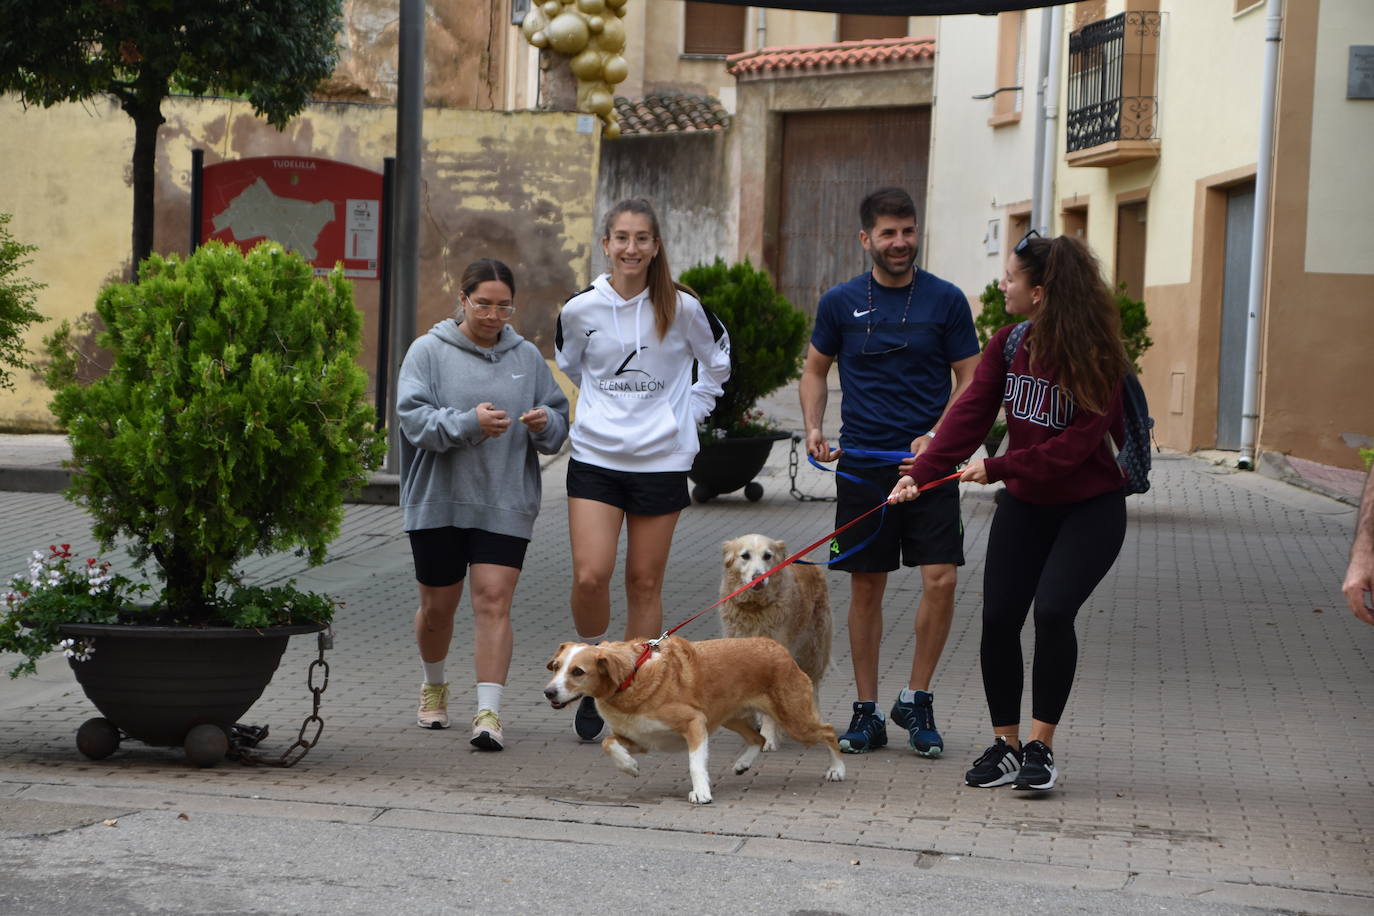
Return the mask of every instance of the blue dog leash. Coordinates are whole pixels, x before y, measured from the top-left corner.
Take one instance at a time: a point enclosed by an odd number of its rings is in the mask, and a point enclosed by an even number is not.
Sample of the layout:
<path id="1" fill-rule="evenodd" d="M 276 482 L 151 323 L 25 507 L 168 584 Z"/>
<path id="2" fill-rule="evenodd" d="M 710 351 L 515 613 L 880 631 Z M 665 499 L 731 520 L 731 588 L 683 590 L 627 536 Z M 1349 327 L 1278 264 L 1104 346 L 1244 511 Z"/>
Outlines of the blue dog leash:
<path id="1" fill-rule="evenodd" d="M 797 559 L 797 563 L 807 565 L 832 565 L 864 549 L 876 536 L 881 529 L 886 513 L 886 497 L 876 485 L 852 474 L 826 467 L 808 453 L 807 457 L 810 464 L 818 469 L 877 490 L 884 499 L 884 504 L 875 527 L 862 541 L 845 551 L 824 561 L 812 561 Z M 865 458 L 876 459 L 898 464 L 914 455 L 909 452 L 878 450 L 846 449 L 845 454 Z"/>

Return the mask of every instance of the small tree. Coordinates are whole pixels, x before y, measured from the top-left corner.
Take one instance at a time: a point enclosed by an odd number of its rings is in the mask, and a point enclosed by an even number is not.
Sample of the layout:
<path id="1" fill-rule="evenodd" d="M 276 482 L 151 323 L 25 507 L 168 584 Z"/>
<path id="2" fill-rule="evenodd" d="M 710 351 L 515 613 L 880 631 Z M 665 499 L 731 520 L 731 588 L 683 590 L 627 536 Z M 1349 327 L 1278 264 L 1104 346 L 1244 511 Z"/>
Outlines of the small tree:
<path id="1" fill-rule="evenodd" d="M 1121 315 L 1121 335 L 1128 356 L 1136 373 L 1141 374 L 1140 359 L 1153 342 L 1147 332 L 1150 323 L 1147 316 L 1143 300 L 1132 299 L 1126 292 L 1126 283 L 1118 284 L 1115 298 Z"/>
<path id="2" fill-rule="evenodd" d="M 12 215 L 0 211 L 0 388 L 12 389 L 14 385 L 10 370 L 27 369 L 26 350 L 22 342 L 23 334 L 29 325 L 41 320 L 41 316 L 33 307 L 36 291 L 45 285 L 22 276 L 21 271 L 31 263 L 28 255 L 37 249 L 14 240 L 7 227 Z"/>
<path id="3" fill-rule="evenodd" d="M 165 122 L 160 105 L 173 89 L 195 96 L 219 93 L 247 98 L 255 112 L 280 129 L 306 105 L 316 84 L 331 74 L 336 58 L 335 37 L 341 25 L 340 0 L 63 0 L 0 0 L 4 31 L 0 39 L 0 92 L 16 92 L 26 105 L 51 106 L 60 102 L 81 101 L 102 95 L 112 95 L 134 122 L 132 253 L 132 276 L 153 248 L 155 160 L 158 128 Z"/>
<path id="4" fill-rule="evenodd" d="M 750 416 L 758 399 L 800 376 L 808 319 L 775 289 L 767 273 L 754 268 L 748 260 L 727 266 L 719 257 L 710 265 L 699 264 L 681 273 L 680 282 L 694 289 L 703 304 L 721 320 L 731 338 L 731 375 L 707 422 L 708 429 L 721 430 L 724 436 L 750 435 L 765 431 L 758 417 Z"/>
<path id="5" fill-rule="evenodd" d="M 1122 342 L 1135 372 L 1141 375 L 1140 358 L 1153 343 L 1147 332 L 1149 324 L 1144 301 L 1131 298 L 1127 293 L 1125 283 L 1119 283 L 1114 298 L 1120 312 Z M 985 347 L 988 341 L 1001 327 L 1021 321 L 1023 317 L 1007 313 L 1005 309 L 1005 298 L 996 280 L 988 283 L 980 295 L 981 311 L 975 318 L 975 325 L 981 345 Z"/>
<path id="6" fill-rule="evenodd" d="M 366 375 L 356 362 L 361 346 L 361 318 L 341 269 L 316 279 L 309 264 L 277 244 L 263 241 L 248 254 L 213 241 L 186 258 L 150 256 L 138 284 L 110 284 L 98 297 L 96 309 L 104 328 L 97 341 L 113 355 L 110 373 L 85 386 L 77 378 L 77 353 L 66 321 L 47 341 L 53 413 L 68 431 L 76 473 L 67 497 L 87 508 L 94 521 L 93 532 L 107 551 L 117 538 L 126 539 L 137 563 L 153 559 L 164 585 L 161 600 L 180 624 L 222 619 L 223 587 L 234 582 L 235 565 L 252 553 L 301 547 L 316 565 L 340 527 L 344 495 L 357 490 L 385 451 L 365 395 Z"/>
<path id="7" fill-rule="evenodd" d="M 979 339 L 980 347 L 985 347 L 990 338 L 1002 327 L 1023 320 L 1018 316 L 1009 315 L 1005 310 L 1005 299 L 997 280 L 989 282 L 980 295 L 981 310 L 974 320 L 976 331 Z"/>

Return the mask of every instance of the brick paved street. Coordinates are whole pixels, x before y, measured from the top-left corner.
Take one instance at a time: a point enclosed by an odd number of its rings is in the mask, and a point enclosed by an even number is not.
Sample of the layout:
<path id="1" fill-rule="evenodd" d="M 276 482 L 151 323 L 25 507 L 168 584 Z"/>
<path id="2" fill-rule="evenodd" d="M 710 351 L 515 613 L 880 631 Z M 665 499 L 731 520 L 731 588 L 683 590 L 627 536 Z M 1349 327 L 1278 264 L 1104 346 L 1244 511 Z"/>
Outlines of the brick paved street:
<path id="1" fill-rule="evenodd" d="M 59 660 L 44 665 L 38 678 L 0 682 L 0 799 L 2 804 L 115 803 L 139 808 L 239 812 L 404 827 L 554 838 L 600 825 L 609 841 L 754 854 L 769 848 L 784 857 L 882 858 L 979 876 L 1035 874 L 1051 882 L 1314 912 L 1373 912 L 1374 714 L 1369 708 L 1374 631 L 1352 619 L 1339 594 L 1353 511 L 1348 505 L 1255 475 L 1168 453 L 1157 457 L 1153 492 L 1131 499 L 1131 523 L 1121 560 L 1081 615 L 1078 681 L 1056 745 L 1062 789 L 1041 797 L 963 787 L 960 775 L 988 740 L 977 658 L 983 549 L 993 504 L 990 491 L 978 487 L 963 495 L 968 563 L 962 572 L 955 623 L 935 686 L 937 717 L 948 745 L 940 761 L 917 759 L 897 740 L 886 750 L 850 759 L 847 782 L 823 783 L 824 755 L 787 743 L 742 777 L 730 772 L 738 738 L 719 735 L 711 762 L 715 804 L 688 806 L 685 758 L 662 753 L 645 758 L 637 781 L 617 771 L 597 747 L 573 739 L 570 710 L 552 711 L 540 695 L 551 650 L 571 635 L 562 458 L 545 471 L 545 503 L 515 600 L 515 658 L 503 705 L 509 749 L 498 755 L 471 751 L 464 727 L 429 733 L 412 724 L 419 673 L 411 631 L 415 598 L 409 552 L 395 507 L 354 505 L 324 567 L 305 571 L 295 556 L 270 557 L 248 564 L 250 578 L 273 582 L 289 577 L 342 598 L 320 746 L 296 769 L 188 768 L 180 751 L 128 744 L 106 761 L 90 762 L 75 752 L 74 731 L 94 711 Z M 759 530 L 801 547 L 832 528 L 832 505 L 788 496 L 787 441 L 774 446 L 759 504 L 733 494 L 683 512 L 665 590 L 668 625 L 715 601 L 722 539 Z M 0 493 L 0 571 L 21 570 L 29 550 L 59 540 L 92 550 L 85 514 L 52 493 Z M 273 728 L 266 750 L 283 748 L 310 707 L 304 679 L 314 640 L 295 639 L 271 688 L 246 719 Z M 911 656 L 919 575 L 904 572 L 892 580 L 881 673 L 885 705 L 902 685 Z M 845 625 L 849 589 L 843 573 L 829 573 L 836 624 L 836 658 L 822 691 L 822 715 L 842 729 L 852 697 Z M 461 612 L 449 669 L 459 721 L 473 703 L 469 658 L 470 616 Z M 797 487 L 818 496 L 831 492 L 830 479 L 802 463 Z M 683 632 L 689 639 L 718 636 L 718 623 L 707 615 Z M 613 629 L 625 620 L 617 583 Z"/>

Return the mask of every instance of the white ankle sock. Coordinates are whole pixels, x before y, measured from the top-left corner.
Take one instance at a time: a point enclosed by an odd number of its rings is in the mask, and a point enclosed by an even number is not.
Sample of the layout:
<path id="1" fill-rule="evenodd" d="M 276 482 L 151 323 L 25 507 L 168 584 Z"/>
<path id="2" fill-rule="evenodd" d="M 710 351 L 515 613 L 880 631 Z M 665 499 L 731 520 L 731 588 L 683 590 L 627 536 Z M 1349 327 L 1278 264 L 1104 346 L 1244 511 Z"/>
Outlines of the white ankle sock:
<path id="1" fill-rule="evenodd" d="M 579 640 L 588 644 L 594 646 L 606 639 L 607 633 L 603 632 L 602 634 L 592 637 L 585 638 L 578 636 Z"/>
<path id="2" fill-rule="evenodd" d="M 440 661 L 431 663 L 422 661 L 425 683 L 436 685 L 445 683 L 444 676 L 446 659 L 441 659 Z"/>
<path id="3" fill-rule="evenodd" d="M 899 698 L 901 702 L 914 702 L 916 691 L 905 687 L 900 693 Z M 933 697 L 933 691 L 924 691 L 928 694 Z"/>
<path id="4" fill-rule="evenodd" d="M 499 716 L 500 712 L 500 704 L 504 685 L 492 682 L 478 682 L 476 686 L 477 690 L 477 704 L 478 710 L 487 709 Z"/>

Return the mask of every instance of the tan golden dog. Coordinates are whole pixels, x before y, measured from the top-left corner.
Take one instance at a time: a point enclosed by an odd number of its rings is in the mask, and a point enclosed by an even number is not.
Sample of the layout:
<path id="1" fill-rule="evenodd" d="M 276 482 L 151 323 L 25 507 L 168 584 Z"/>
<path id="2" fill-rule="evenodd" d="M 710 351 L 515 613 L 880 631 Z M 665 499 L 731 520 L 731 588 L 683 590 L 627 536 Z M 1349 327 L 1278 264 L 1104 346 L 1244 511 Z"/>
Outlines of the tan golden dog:
<path id="1" fill-rule="evenodd" d="M 823 744 L 830 750 L 831 764 L 825 774 L 826 781 L 843 781 L 845 769 L 833 727 L 819 720 L 810 680 L 778 642 L 764 638 L 688 641 L 678 637 L 664 639 L 624 687 L 644 646 L 643 642 L 563 643 L 546 666 L 555 674 L 543 692 L 554 708 L 561 708 L 585 696 L 591 696 L 611 732 L 601 744 L 620 770 L 637 777 L 639 765 L 633 756 L 653 750 L 687 750 L 691 785 L 688 802 L 706 805 L 713 800 L 707 771 L 709 734 L 722 726 L 742 735 L 747 745 L 734 764 L 736 774 L 749 770 L 765 741 L 751 721 L 754 713 L 767 714 L 792 738 L 808 746 Z"/>
<path id="2" fill-rule="evenodd" d="M 729 638 L 765 636 L 776 640 L 786 647 L 802 670 L 812 681 L 814 698 L 819 709 L 819 688 L 830 661 L 833 625 L 827 584 L 823 572 L 816 566 L 791 564 L 721 605 L 719 613 L 724 635 Z M 788 556 L 785 543 L 759 534 L 748 534 L 722 543 L 723 569 L 719 595 L 725 596 L 766 572 Z M 765 739 L 764 750 L 773 750 L 777 743 L 776 724 L 763 716 L 759 728 Z"/>

